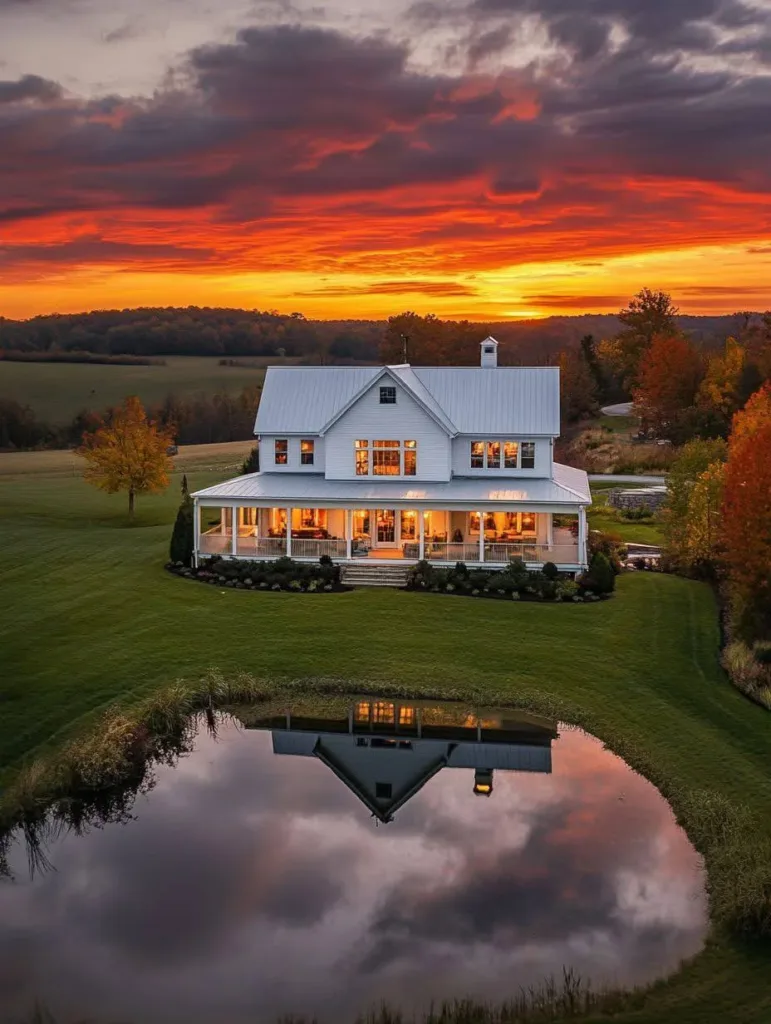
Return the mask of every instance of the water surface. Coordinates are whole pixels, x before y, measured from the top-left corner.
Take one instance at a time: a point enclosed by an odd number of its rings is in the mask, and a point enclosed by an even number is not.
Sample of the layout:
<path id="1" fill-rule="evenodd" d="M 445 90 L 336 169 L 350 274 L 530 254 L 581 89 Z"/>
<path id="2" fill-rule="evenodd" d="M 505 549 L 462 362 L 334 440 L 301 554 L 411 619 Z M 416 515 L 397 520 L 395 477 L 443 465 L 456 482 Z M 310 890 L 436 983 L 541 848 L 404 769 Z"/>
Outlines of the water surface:
<path id="1" fill-rule="evenodd" d="M 156 771 L 156 786 L 135 800 L 132 820 L 54 838 L 45 852 L 52 869 L 30 873 L 22 837 L 10 849 L 14 881 L 0 882 L 0 1020 L 29 1010 L 37 998 L 62 1020 L 79 1017 L 161 1024 L 273 1023 L 281 1014 L 313 1014 L 326 1021 L 345 1021 L 383 998 L 409 1011 L 455 995 L 498 1000 L 569 965 L 598 986 L 642 984 L 670 972 L 700 949 L 707 924 L 702 864 L 659 792 L 589 735 L 509 712 L 462 713 L 458 708 L 364 700 L 266 717 L 259 708 L 220 718 L 216 738 L 200 728 L 191 754 Z"/>

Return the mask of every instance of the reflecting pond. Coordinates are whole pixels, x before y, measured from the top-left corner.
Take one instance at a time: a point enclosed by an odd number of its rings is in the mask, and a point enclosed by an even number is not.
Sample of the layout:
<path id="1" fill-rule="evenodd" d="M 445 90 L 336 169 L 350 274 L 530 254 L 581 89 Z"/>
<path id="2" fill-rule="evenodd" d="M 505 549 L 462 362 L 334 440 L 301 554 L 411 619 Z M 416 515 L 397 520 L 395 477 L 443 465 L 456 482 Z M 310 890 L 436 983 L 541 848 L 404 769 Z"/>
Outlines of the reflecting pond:
<path id="1" fill-rule="evenodd" d="M 325 1021 L 346 1021 L 382 999 L 409 1011 L 458 995 L 497 1001 L 570 965 L 595 986 L 640 984 L 667 974 L 700 949 L 707 925 L 702 863 L 658 791 L 588 734 L 517 712 L 363 698 L 245 709 L 199 721 L 191 751 L 173 764 L 156 766 L 153 787 L 136 795 L 129 820 L 53 835 L 32 873 L 23 836 L 14 837 L 9 859 L 14 879 L 0 882 L 0 1019 L 24 1013 L 39 999 L 61 1020 L 80 1017 L 164 1024 L 275 1022 L 280 1015 L 310 1013 Z"/>

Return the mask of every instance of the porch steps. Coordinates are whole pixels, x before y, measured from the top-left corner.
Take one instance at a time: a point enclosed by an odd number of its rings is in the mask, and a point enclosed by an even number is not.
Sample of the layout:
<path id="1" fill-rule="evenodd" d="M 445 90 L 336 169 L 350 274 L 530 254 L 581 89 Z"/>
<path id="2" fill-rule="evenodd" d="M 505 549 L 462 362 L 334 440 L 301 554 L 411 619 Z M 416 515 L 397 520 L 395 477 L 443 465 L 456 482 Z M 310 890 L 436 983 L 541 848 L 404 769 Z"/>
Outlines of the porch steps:
<path id="1" fill-rule="evenodd" d="M 342 566 L 342 582 L 346 585 L 356 587 L 405 587 L 410 566 L 400 565 L 368 564 L 353 564 Z"/>

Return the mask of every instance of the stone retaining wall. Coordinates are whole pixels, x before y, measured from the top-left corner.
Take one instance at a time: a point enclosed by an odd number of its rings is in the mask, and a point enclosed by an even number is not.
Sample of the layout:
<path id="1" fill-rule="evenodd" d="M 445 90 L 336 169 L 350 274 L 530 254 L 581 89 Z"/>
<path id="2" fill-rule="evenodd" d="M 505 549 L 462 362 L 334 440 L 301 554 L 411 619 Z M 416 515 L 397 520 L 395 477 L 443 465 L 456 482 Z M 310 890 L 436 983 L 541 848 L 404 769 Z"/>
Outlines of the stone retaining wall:
<path id="1" fill-rule="evenodd" d="M 621 509 L 635 509 L 645 506 L 649 507 L 654 512 L 659 510 L 665 502 L 667 494 L 665 487 L 654 487 L 652 488 L 628 489 L 614 489 L 609 492 L 607 502 L 608 506 Z"/>

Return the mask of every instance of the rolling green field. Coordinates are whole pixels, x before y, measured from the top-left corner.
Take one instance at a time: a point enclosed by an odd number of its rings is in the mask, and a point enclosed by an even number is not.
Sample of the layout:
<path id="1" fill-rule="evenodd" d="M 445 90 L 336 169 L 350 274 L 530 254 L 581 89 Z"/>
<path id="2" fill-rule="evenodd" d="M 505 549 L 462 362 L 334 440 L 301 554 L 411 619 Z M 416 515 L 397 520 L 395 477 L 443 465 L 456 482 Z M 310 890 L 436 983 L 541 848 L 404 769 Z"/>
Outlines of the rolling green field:
<path id="1" fill-rule="evenodd" d="M 0 475 L 0 521 L 4 556 L 0 564 L 2 677 L 0 684 L 0 762 L 8 779 L 16 765 L 89 725 L 97 711 L 114 702 L 131 702 L 180 677 L 196 678 L 210 668 L 289 680 L 322 676 L 348 679 L 352 688 L 374 692 L 388 683 L 483 701 L 537 694 L 581 710 L 579 718 L 618 749 L 641 751 L 655 770 L 651 774 L 677 807 L 679 794 L 698 791 L 721 794 L 733 804 L 747 804 L 771 833 L 771 717 L 731 688 L 718 665 L 718 626 L 712 594 L 705 586 L 686 580 L 644 573 L 622 577 L 613 600 L 595 605 L 517 604 L 384 590 L 315 595 L 218 590 L 165 574 L 162 568 L 179 491 L 179 474 L 166 494 L 139 500 L 136 526 L 127 524 L 124 496 L 106 496 L 66 474 L 28 469 Z M 762 1024 L 771 1020 L 770 947 L 716 932 L 704 952 L 673 979 L 656 987 L 642 1007 L 613 1018 L 638 1024 L 726 1024 Z M 226 475 L 212 456 L 186 466 L 192 488 Z"/>
<path id="2" fill-rule="evenodd" d="M 127 395 L 136 394 L 147 405 L 161 402 L 170 393 L 181 396 L 220 391 L 238 393 L 247 385 L 260 385 L 264 379 L 265 365 L 292 361 L 275 358 L 253 358 L 238 360 L 249 366 L 220 366 L 217 357 L 167 356 L 165 366 L 138 366 L 49 363 L 0 361 L 0 397 L 13 399 L 23 405 L 29 405 L 40 419 L 56 426 L 67 423 L 81 410 L 100 411 L 123 400 Z"/>

